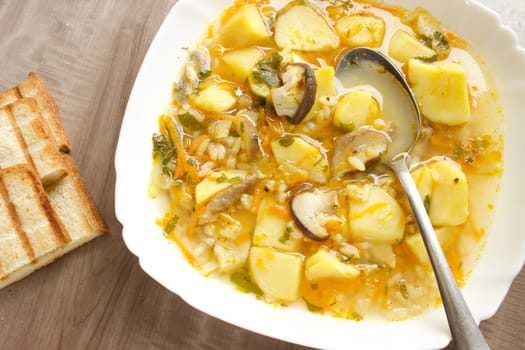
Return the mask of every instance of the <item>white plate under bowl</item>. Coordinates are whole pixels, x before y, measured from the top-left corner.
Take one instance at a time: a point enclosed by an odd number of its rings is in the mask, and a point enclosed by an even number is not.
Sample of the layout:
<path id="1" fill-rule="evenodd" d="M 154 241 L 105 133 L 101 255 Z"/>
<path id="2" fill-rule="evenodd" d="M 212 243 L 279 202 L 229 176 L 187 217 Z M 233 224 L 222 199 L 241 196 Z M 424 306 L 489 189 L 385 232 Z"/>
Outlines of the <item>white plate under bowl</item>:
<path id="1" fill-rule="evenodd" d="M 173 8 L 159 30 L 145 58 L 134 85 L 127 107 L 121 130 L 115 161 L 117 174 L 116 189 L 116 214 L 123 226 L 123 238 L 130 251 L 138 257 L 143 270 L 153 278 L 197 309 L 230 323 L 261 334 L 291 342 L 326 349 L 433 349 L 445 347 L 451 339 L 443 310 L 437 309 L 417 318 L 402 322 L 370 321 L 352 322 L 288 308 L 278 309 L 237 291 L 231 285 L 203 277 L 190 266 L 177 247 L 166 240 L 154 222 L 159 213 L 147 193 L 151 162 L 151 136 L 157 129 L 157 117 L 164 112 L 170 101 L 172 84 L 176 80 L 186 54 L 184 48 L 191 47 L 200 37 L 209 23 L 217 18 L 221 11 L 231 4 L 233 0 L 180 0 Z M 525 260 L 525 233 L 523 229 L 523 199 L 525 195 L 525 183 L 521 178 L 525 171 L 525 164 L 523 160 L 525 120 L 521 101 L 525 95 L 525 51 L 518 47 L 517 36 L 507 27 L 503 26 L 497 14 L 472 0 L 389 0 L 406 8 L 424 7 L 442 21 L 447 27 L 467 40 L 485 59 L 495 76 L 505 112 L 505 173 L 493 228 L 479 262 L 463 290 L 464 295 L 477 320 L 487 319 L 495 313 Z"/>

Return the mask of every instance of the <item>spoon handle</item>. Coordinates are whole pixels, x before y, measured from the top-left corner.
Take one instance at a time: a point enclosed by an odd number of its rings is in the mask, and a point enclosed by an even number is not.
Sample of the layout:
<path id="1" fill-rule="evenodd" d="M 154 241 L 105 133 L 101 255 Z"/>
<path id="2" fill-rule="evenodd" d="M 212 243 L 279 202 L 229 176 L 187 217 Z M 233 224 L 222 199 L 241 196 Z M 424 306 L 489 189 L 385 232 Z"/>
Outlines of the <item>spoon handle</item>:
<path id="1" fill-rule="evenodd" d="M 434 271 L 447 317 L 452 336 L 457 350 L 491 350 L 476 323 L 456 283 L 440 244 L 436 236 L 420 195 L 409 171 L 407 167 L 408 153 L 403 153 L 392 160 L 390 166 L 395 172 L 406 194 L 419 228 L 428 254 Z"/>

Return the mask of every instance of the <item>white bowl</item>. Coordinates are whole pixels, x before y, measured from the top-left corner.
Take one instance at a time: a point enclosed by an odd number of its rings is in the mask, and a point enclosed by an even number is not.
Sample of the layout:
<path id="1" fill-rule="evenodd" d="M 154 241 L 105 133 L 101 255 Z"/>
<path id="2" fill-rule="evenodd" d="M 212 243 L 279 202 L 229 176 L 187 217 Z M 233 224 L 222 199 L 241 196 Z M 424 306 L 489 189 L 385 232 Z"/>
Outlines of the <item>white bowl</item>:
<path id="1" fill-rule="evenodd" d="M 233 0 L 180 0 L 169 13 L 148 51 L 134 85 L 128 104 L 121 130 L 115 161 L 117 174 L 116 189 L 116 214 L 123 226 L 123 238 L 130 251 L 138 257 L 141 266 L 146 273 L 197 309 L 230 323 L 264 335 L 307 346 L 331 349 L 357 348 L 378 349 L 428 349 L 445 347 L 451 339 L 443 308 L 431 311 L 417 318 L 402 322 L 372 321 L 353 322 L 289 308 L 276 308 L 257 300 L 253 296 L 236 291 L 233 286 L 210 278 L 205 278 L 192 268 L 176 246 L 165 239 L 160 229 L 154 222 L 159 213 L 154 203 L 147 195 L 151 163 L 151 137 L 157 128 L 157 117 L 165 111 L 170 101 L 172 84 L 177 78 L 186 53 L 183 48 L 193 46 L 210 22 L 216 19 L 220 12 L 231 4 Z M 452 30 L 468 41 L 485 59 L 495 76 L 505 113 L 505 172 L 494 225 L 478 264 L 462 291 L 475 317 L 479 320 L 487 319 L 495 313 L 525 260 L 525 236 L 522 223 L 525 182 L 520 179 L 525 172 L 522 153 L 525 148 L 525 139 L 521 134 L 525 128 L 525 119 L 520 101 L 525 97 L 525 51 L 518 47 L 517 36 L 507 27 L 503 26 L 498 15 L 475 1 L 467 0 L 392 0 L 388 2 L 408 8 L 419 6 L 426 8 Z"/>

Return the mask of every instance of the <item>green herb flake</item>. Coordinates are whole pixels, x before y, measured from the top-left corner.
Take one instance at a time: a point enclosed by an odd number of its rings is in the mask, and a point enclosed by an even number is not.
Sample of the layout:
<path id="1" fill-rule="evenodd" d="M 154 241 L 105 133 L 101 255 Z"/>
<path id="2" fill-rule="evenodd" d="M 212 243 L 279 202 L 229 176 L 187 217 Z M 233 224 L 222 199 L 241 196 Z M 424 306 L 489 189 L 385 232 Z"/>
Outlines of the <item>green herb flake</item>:
<path id="1" fill-rule="evenodd" d="M 179 217 L 176 215 L 174 215 L 167 223 L 164 227 L 163 230 L 166 234 L 170 234 L 175 228 L 179 220 Z"/>
<path id="2" fill-rule="evenodd" d="M 434 46 L 440 51 L 444 51 L 449 50 L 450 46 L 448 38 L 444 33 L 436 31 L 433 36 L 433 46 Z"/>
<path id="3" fill-rule="evenodd" d="M 399 289 L 402 296 L 405 300 L 408 300 L 409 298 L 409 293 L 408 288 L 406 282 L 407 281 L 401 280 L 399 282 Z"/>
<path id="4" fill-rule="evenodd" d="M 204 126 L 190 113 L 184 113 L 178 115 L 178 119 L 182 126 L 192 131 L 199 131 L 204 129 Z"/>
<path id="5" fill-rule="evenodd" d="M 290 236 L 293 231 L 293 229 L 289 226 L 287 226 L 284 231 L 280 238 L 279 237 L 279 242 L 286 244 L 287 242 L 290 238 Z"/>
<path id="6" fill-rule="evenodd" d="M 431 198 L 429 194 L 425 195 L 423 202 L 425 209 L 427 212 L 427 214 L 430 210 L 431 202 Z"/>
<path id="7" fill-rule="evenodd" d="M 198 74 L 199 79 L 202 80 L 203 80 L 211 76 L 212 72 L 211 70 L 207 70 L 205 71 L 200 71 Z"/>
<path id="8" fill-rule="evenodd" d="M 354 311 L 350 316 L 350 319 L 355 321 L 358 322 L 363 320 L 363 316 L 360 314 Z"/>
<path id="9" fill-rule="evenodd" d="M 281 80 L 279 76 L 280 66 L 283 58 L 278 52 L 274 52 L 270 57 L 261 59 L 256 65 L 256 69 L 252 73 L 254 79 L 258 82 L 262 82 L 271 87 L 277 87 L 282 84 Z"/>
<path id="10" fill-rule="evenodd" d="M 230 277 L 230 281 L 236 285 L 241 292 L 248 293 L 252 293 L 258 295 L 262 295 L 263 293 L 260 288 L 251 281 L 249 274 L 246 270 L 242 270 L 233 273 Z"/>
<path id="11" fill-rule="evenodd" d="M 308 311 L 315 313 L 318 313 L 323 310 L 323 308 L 315 305 L 309 302 L 306 298 L 302 297 L 307 307 Z"/>
<path id="12" fill-rule="evenodd" d="M 231 183 L 235 183 L 243 181 L 241 176 L 237 176 L 230 178 L 227 177 L 225 173 L 222 173 L 215 181 L 218 183 L 224 183 L 226 182 Z"/>
<path id="13" fill-rule="evenodd" d="M 288 147 L 292 145 L 295 141 L 296 140 L 292 137 L 282 137 L 278 139 L 279 144 L 283 147 Z"/>
<path id="14" fill-rule="evenodd" d="M 429 48 L 432 48 L 433 38 L 429 35 L 427 35 L 423 34 L 419 36 L 419 41 Z"/>
<path id="15" fill-rule="evenodd" d="M 231 137 L 238 137 L 240 136 L 238 132 L 234 129 L 232 129 L 230 130 L 228 135 Z M 245 124 L 240 124 L 243 125 Z"/>
<path id="16" fill-rule="evenodd" d="M 160 160 L 162 173 L 169 176 L 170 178 L 174 176 L 173 175 L 176 165 L 176 150 L 174 145 L 170 138 L 165 136 L 162 134 L 155 134 L 152 136 L 153 148 L 153 156 L 154 160 Z"/>
<path id="17" fill-rule="evenodd" d="M 461 144 L 457 144 L 454 148 L 451 155 L 451 158 L 456 161 L 460 159 L 463 156 L 464 152 L 463 146 Z"/>
<path id="18" fill-rule="evenodd" d="M 437 61 L 438 56 L 436 53 L 435 55 L 424 57 L 426 56 L 420 56 L 414 57 L 417 59 L 427 63 L 432 63 Z"/>

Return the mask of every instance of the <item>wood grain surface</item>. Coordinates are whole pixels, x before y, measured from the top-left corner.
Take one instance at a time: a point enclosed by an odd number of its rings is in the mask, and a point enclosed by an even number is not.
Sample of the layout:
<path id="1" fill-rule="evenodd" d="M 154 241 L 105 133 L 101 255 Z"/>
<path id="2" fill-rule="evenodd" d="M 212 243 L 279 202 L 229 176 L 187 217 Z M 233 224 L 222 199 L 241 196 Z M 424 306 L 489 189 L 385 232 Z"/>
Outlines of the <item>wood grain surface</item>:
<path id="1" fill-rule="evenodd" d="M 126 248 L 121 237 L 121 227 L 114 215 L 114 154 L 125 106 L 136 75 L 148 47 L 165 16 L 177 0 L 0 0 L 0 91 L 25 79 L 29 71 L 37 71 L 46 81 L 57 100 L 65 127 L 73 142 L 73 155 L 97 204 L 110 228 L 110 234 L 96 240 L 16 284 L 0 291 L 0 349 L 305 349 L 299 346 L 272 339 L 232 326 L 193 309 L 142 272 L 135 257 Z M 525 270 L 521 270 L 498 313 L 492 319 L 482 322 L 481 328 L 494 350 L 525 349 Z M 481 0 L 502 14 L 505 21 L 518 32 L 522 46 L 525 40 L 525 30 L 521 21 L 525 16 L 521 0 Z"/>

